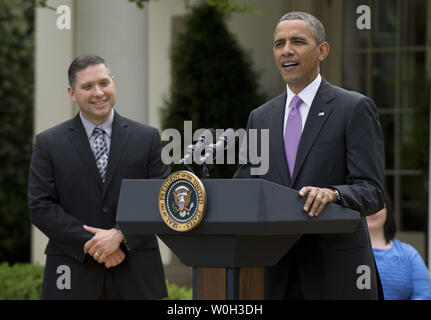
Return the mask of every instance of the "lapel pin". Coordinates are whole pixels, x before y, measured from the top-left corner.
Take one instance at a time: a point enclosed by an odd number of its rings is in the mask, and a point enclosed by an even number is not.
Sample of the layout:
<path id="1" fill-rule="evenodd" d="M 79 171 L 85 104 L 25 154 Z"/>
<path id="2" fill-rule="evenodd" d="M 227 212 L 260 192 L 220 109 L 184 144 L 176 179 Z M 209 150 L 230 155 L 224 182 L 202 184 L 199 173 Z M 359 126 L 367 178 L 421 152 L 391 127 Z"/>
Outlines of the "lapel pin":
<path id="1" fill-rule="evenodd" d="M 319 112 L 318 115 L 319 116 L 321 117 L 324 116 L 325 113 L 323 112 Z"/>

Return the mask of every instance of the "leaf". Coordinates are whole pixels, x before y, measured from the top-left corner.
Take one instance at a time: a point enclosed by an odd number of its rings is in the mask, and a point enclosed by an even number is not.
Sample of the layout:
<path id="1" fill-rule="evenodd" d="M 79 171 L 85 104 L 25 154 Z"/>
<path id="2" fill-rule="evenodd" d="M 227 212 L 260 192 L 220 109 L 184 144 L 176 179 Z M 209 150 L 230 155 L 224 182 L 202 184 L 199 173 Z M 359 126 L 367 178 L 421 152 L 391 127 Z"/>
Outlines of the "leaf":
<path id="1" fill-rule="evenodd" d="M 216 7 L 220 12 L 229 14 L 234 12 L 241 13 L 246 13 L 262 15 L 262 12 L 258 10 L 252 8 L 244 4 L 240 4 L 233 0 L 208 0 L 206 1 L 209 6 Z"/>

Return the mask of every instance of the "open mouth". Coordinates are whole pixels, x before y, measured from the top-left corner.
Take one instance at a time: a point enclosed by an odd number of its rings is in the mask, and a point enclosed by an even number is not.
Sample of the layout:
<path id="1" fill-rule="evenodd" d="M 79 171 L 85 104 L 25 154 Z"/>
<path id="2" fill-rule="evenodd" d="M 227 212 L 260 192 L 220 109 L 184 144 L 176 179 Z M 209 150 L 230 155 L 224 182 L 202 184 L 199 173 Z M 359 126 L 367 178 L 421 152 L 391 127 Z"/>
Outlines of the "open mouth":
<path id="1" fill-rule="evenodd" d="M 95 101 L 90 103 L 94 106 L 99 107 L 105 106 L 106 102 L 107 104 L 108 99 L 104 99 L 106 100 Z"/>
<path id="2" fill-rule="evenodd" d="M 286 61 L 288 62 L 283 62 L 282 64 L 282 68 L 287 71 L 292 69 L 299 65 L 299 63 L 295 61 Z"/>

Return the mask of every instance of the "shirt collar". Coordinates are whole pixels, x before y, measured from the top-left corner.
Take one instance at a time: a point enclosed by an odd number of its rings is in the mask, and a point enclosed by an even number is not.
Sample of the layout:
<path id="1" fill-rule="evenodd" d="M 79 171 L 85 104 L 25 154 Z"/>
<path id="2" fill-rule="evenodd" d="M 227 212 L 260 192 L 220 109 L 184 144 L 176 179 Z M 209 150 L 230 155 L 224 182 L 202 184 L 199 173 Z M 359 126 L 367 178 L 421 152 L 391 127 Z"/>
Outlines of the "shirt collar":
<path id="1" fill-rule="evenodd" d="M 300 92 L 298 94 L 301 99 L 305 105 L 309 108 L 310 108 L 313 101 L 320 85 L 321 83 L 321 76 L 319 73 L 316 78 L 306 87 Z M 289 106 L 291 101 L 295 95 L 291 90 L 288 85 L 286 85 L 287 89 L 287 106 Z"/>
<path id="2" fill-rule="evenodd" d="M 111 138 L 113 120 L 114 118 L 114 111 L 112 108 L 109 116 L 107 120 L 101 124 L 96 126 L 95 124 L 88 120 L 83 116 L 81 112 L 79 112 L 79 115 L 86 132 L 88 139 L 90 139 L 93 133 L 95 127 L 98 127 L 104 130 L 106 135 L 110 138 Z"/>

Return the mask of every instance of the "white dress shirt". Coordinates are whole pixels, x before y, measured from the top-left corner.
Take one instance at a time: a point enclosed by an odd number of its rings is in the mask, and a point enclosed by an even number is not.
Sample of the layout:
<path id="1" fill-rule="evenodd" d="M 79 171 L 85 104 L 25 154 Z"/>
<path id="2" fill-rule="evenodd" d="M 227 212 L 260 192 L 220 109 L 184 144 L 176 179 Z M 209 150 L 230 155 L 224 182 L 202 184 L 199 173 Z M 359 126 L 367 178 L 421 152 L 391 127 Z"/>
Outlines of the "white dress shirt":
<path id="1" fill-rule="evenodd" d="M 301 115 L 302 121 L 302 129 L 303 131 L 309 111 L 316 94 L 321 83 L 321 77 L 319 73 L 316 78 L 305 88 L 300 92 L 298 94 L 302 101 L 302 102 L 298 108 Z M 284 120 L 284 124 L 283 128 L 285 130 L 288 117 L 291 107 L 290 105 L 291 101 L 295 95 L 290 89 L 287 84 L 287 96 L 285 110 Z M 284 136 L 284 131 L 283 134 Z"/>

